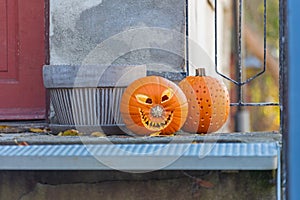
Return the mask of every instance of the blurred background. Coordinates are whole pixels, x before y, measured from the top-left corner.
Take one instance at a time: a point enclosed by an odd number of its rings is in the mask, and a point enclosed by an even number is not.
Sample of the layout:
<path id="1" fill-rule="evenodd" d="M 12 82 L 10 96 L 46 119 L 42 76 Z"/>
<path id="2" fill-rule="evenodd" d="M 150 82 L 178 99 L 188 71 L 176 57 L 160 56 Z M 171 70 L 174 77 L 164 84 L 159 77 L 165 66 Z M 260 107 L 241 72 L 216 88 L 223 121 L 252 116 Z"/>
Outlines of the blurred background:
<path id="1" fill-rule="evenodd" d="M 242 87 L 242 96 L 243 102 L 257 103 L 274 102 L 279 102 L 279 9 L 278 1 L 266 1 L 266 71 L 262 74 Z M 242 10 L 242 20 L 241 61 L 243 81 L 254 76 L 262 71 L 264 66 L 264 1 L 260 0 L 253 0 L 251 1 L 243 1 Z M 232 107 L 231 118 L 229 125 L 231 131 L 278 131 L 280 126 L 280 111 L 278 106 L 248 106 L 246 107 Z M 239 1 L 232 0 L 232 28 L 232 52 L 230 68 L 231 70 L 231 77 L 237 81 L 238 75 L 239 70 L 237 67 L 239 64 L 238 50 L 239 6 Z M 231 97 L 231 102 L 238 102 L 238 88 L 235 84 L 227 83 L 230 85 Z"/>

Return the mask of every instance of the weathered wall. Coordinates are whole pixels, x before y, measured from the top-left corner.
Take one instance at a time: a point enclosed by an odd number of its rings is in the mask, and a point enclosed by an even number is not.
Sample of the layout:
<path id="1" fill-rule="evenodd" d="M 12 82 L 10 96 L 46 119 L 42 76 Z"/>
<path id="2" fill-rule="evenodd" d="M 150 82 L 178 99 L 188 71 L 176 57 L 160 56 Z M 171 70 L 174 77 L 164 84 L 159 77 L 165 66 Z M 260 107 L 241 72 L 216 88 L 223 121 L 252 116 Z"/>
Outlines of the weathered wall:
<path id="1" fill-rule="evenodd" d="M 80 0 L 50 0 L 50 64 L 85 64 L 89 63 L 102 64 L 111 64 L 109 63 L 130 65 L 141 64 L 147 64 L 150 70 L 179 71 L 184 66 L 185 26 L 185 1 L 179 0 L 90 0 L 84 1 Z"/>
<path id="2" fill-rule="evenodd" d="M 50 64 L 123 64 L 128 65 L 147 64 L 148 69 L 159 71 L 179 71 L 184 67 L 185 47 L 185 1 L 178 0 L 55 0 L 50 0 Z M 230 200 L 257 199 L 270 200 L 275 199 L 275 188 L 271 171 L 248 172 L 242 171 L 238 173 L 231 173 L 215 171 L 204 177 L 202 171 L 193 172 L 194 176 L 213 183 L 214 187 L 210 189 L 202 188 L 198 189 L 192 179 L 178 171 L 166 172 L 162 171 L 143 174 L 131 174 L 114 171 L 35 171 L 0 171 L 0 199 L 12 200 L 17 199 L 25 200 L 62 199 L 146 199 L 191 199 Z M 213 67 L 212 59 L 214 55 L 213 9 L 208 6 L 207 1 L 190 1 L 189 24 L 190 40 L 194 41 L 194 46 L 190 46 L 190 58 L 195 67 Z M 219 42 L 218 47 L 220 55 L 220 67 L 225 68 L 228 64 L 230 42 L 228 35 L 229 26 L 224 27 L 222 21 L 219 25 Z M 219 19 L 225 18 L 227 5 L 219 10 Z"/>
<path id="3" fill-rule="evenodd" d="M 50 0 L 50 64 L 85 64 L 89 63 L 104 64 L 123 64 L 128 65 L 143 64 L 147 64 L 149 69 L 157 71 L 179 71 L 184 67 L 185 49 L 185 1 L 177 0 L 90 0 L 83 1 L 78 0 Z M 193 73 L 195 67 L 206 67 L 209 74 L 214 76 L 214 8 L 206 1 L 190 0 L 189 4 L 188 22 L 189 24 L 189 49 L 190 71 Z M 230 5 L 229 1 L 221 0 L 218 6 L 218 55 L 219 67 L 228 74 L 231 40 L 230 9 Z"/>
<path id="4" fill-rule="evenodd" d="M 276 194 L 271 171 L 254 172 L 244 171 L 231 173 L 216 171 L 209 172 L 207 171 L 187 172 L 191 175 L 211 183 L 214 187 L 209 189 L 204 187 L 197 188 L 193 179 L 185 175 L 181 172 L 169 171 L 160 171 L 143 174 L 132 174 L 113 171 L 16 171 L 0 171 L 0 199 L 11 200 L 63 200 L 70 199 L 75 200 L 90 199 L 113 200 L 131 200 L 142 199 L 140 200 L 171 199 L 185 200 L 194 199 L 225 200 L 271 200 L 276 199 L 275 194 Z M 209 186 L 209 183 L 203 183 L 203 186 Z"/>

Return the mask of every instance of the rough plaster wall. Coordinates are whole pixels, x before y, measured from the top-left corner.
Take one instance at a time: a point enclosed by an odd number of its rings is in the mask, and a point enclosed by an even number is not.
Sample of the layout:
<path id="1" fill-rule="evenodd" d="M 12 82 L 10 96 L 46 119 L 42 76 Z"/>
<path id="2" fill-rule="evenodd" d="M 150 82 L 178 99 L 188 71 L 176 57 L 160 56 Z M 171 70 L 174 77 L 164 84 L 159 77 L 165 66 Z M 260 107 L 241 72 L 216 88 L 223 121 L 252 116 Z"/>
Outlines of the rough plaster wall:
<path id="1" fill-rule="evenodd" d="M 79 0 L 50 0 L 50 63 L 53 64 L 112 64 L 123 64 L 128 65 L 143 64 L 147 64 L 150 69 L 154 69 L 162 71 L 179 71 L 184 64 L 184 60 L 185 6 L 185 1 L 179 0 L 89 0 L 85 1 Z M 149 31 L 145 34 L 135 35 L 129 30 L 136 29 L 148 28 L 151 27 L 162 28 L 164 31 Z M 124 33 L 124 31 L 129 33 L 121 38 L 111 38 L 117 34 Z M 139 40 L 149 42 L 143 46 L 137 45 Z M 107 51 L 111 51 L 113 49 L 114 57 L 105 55 Z M 163 41 L 161 38 L 155 41 L 156 37 L 165 37 Z M 105 47 L 101 46 L 105 40 Z M 164 32 L 165 30 L 169 30 L 169 32 Z M 174 34 L 175 31 L 178 35 Z M 114 53 L 120 51 L 119 53 Z"/>
<path id="2" fill-rule="evenodd" d="M 189 174 L 201 180 L 208 181 L 213 184 L 213 188 L 208 189 L 204 187 L 197 188 L 194 181 L 179 171 L 160 171 L 143 174 L 132 174 L 115 171 L 0 171 L 0 199 L 11 200 L 54 200 L 63 200 L 70 199 L 75 200 L 90 199 L 113 200 L 134 200 L 138 199 L 145 200 L 176 199 L 181 200 L 198 199 L 221 200 L 276 200 L 276 194 L 271 171 L 244 171 L 232 173 L 216 171 L 188 171 Z"/>

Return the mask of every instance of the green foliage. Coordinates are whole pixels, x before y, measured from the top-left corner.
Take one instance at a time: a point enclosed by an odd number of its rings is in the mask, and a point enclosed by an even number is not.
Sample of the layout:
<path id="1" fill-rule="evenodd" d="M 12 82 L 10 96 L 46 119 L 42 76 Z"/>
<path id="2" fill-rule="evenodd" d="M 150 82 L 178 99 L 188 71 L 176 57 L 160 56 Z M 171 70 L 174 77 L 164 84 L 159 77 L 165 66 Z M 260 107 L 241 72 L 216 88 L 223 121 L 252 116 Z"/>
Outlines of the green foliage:
<path id="1" fill-rule="evenodd" d="M 274 77 L 267 70 L 267 72 L 247 86 L 247 100 L 251 102 L 278 102 L 279 96 L 279 90 L 278 85 Z M 251 117 L 251 127 L 252 131 L 264 131 L 279 130 L 280 119 L 279 114 L 279 107 L 254 107 L 249 109 Z M 267 47 L 269 51 L 276 58 L 279 51 L 279 4 L 277 0 L 267 0 L 266 14 L 267 18 Z M 244 22 L 262 37 L 260 38 L 263 39 L 264 25 L 264 0 L 248 0 L 244 2 Z M 259 71 L 252 71 L 249 69 L 246 76 L 248 77 L 254 75 Z"/>
<path id="2" fill-rule="evenodd" d="M 278 37 L 279 39 L 279 2 L 276 0 L 268 0 L 267 2 L 266 0 L 267 7 L 266 5 L 267 25 L 267 41 L 268 45 L 273 47 L 274 48 L 278 48 L 279 46 Z M 264 26 L 263 28 L 264 16 L 264 1 L 262 0 L 247 0 L 249 1 L 244 1 L 244 9 L 245 23 L 249 24 L 252 28 L 256 29 L 262 36 L 263 38 L 263 34 Z"/>
<path id="3" fill-rule="evenodd" d="M 255 107 L 249 108 L 251 115 L 251 131 L 270 131 L 279 130 L 280 119 L 279 110 L 278 106 L 266 106 L 262 107 Z M 250 94 L 248 100 L 252 102 L 279 102 L 278 95 L 278 89 L 276 86 L 274 78 L 269 74 L 265 74 L 265 75 L 252 82 L 247 88 L 247 92 Z"/>

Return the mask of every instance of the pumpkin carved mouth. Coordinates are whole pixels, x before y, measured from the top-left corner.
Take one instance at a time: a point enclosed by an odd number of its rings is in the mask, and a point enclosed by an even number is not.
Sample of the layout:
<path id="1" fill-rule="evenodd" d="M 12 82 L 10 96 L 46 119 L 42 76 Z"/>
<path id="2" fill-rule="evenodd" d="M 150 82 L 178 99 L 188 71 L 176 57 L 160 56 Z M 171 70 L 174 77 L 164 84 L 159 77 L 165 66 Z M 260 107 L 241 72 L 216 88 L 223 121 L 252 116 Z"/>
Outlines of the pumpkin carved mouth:
<path id="1" fill-rule="evenodd" d="M 146 128 L 151 131 L 156 131 L 156 132 L 160 131 L 164 129 L 170 124 L 173 119 L 173 115 L 174 111 L 171 111 L 169 115 L 167 116 L 152 116 L 150 117 L 156 119 L 155 121 L 150 119 L 146 113 L 141 109 L 139 107 L 139 112 L 141 117 L 141 121 L 145 127 Z M 149 114 L 151 115 L 151 113 Z"/>

